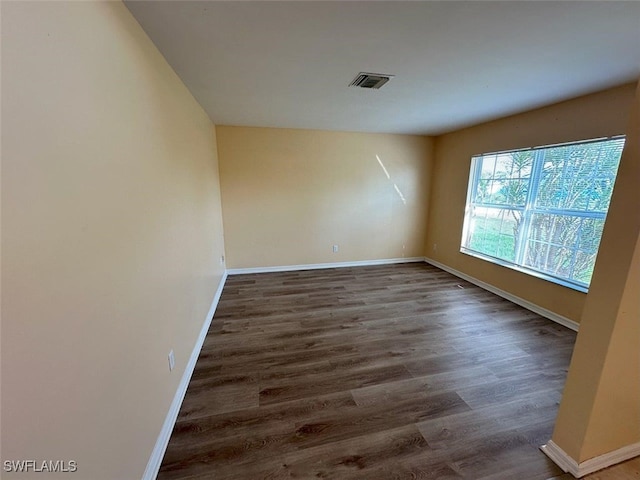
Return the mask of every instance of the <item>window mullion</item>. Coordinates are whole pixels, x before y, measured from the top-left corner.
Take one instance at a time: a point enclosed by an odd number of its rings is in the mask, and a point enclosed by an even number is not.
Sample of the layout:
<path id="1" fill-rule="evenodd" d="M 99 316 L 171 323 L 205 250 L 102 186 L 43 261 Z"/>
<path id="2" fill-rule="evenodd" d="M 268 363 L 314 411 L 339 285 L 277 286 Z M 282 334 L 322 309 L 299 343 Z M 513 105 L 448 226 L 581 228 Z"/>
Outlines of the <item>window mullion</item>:
<path id="1" fill-rule="evenodd" d="M 532 214 L 535 204 L 541 179 L 544 162 L 545 151 L 540 149 L 534 152 L 531 174 L 529 180 L 529 185 L 526 202 L 523 212 L 523 216 L 516 241 L 515 256 L 515 263 L 519 265 L 524 265 L 524 261 L 526 257 L 526 253 L 532 217 Z"/>

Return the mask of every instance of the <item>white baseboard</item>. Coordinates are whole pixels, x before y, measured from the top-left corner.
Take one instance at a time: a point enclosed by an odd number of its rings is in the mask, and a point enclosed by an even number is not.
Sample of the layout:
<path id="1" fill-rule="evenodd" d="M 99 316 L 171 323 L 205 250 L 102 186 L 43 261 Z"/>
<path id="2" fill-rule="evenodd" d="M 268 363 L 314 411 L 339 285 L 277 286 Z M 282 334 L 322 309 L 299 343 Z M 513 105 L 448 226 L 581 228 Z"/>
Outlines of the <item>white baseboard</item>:
<path id="1" fill-rule="evenodd" d="M 589 474 L 631 459 L 640 455 L 640 442 L 629 445 L 608 453 L 587 460 L 579 464 L 554 442 L 551 440 L 546 444 L 539 448 L 565 472 L 571 473 L 574 477 L 579 478 Z"/>
<path id="2" fill-rule="evenodd" d="M 551 439 L 548 443 L 539 448 L 557 465 L 565 472 L 568 472 L 577 477 L 578 467 L 578 463 L 552 441 Z"/>
<path id="3" fill-rule="evenodd" d="M 223 288 L 227 278 L 227 271 L 225 270 L 215 294 L 210 308 L 208 312 L 180 382 L 149 460 L 142 478 L 144 480 L 155 480 L 157 475 L 183 400 L 200 352 L 222 293 Z"/>
<path id="4" fill-rule="evenodd" d="M 424 260 L 428 263 L 469 282 L 477 286 L 495 294 L 542 316 L 549 319 L 574 331 L 578 331 L 579 325 L 578 323 L 565 317 L 512 294 L 487 283 L 470 276 L 466 274 L 429 258 L 425 257 Z"/>
<path id="5" fill-rule="evenodd" d="M 229 275 L 281 272 L 309 270 L 348 267 L 367 266 L 406 263 L 424 262 L 424 257 L 410 257 L 406 258 L 399 258 L 375 260 L 356 261 L 348 262 L 310 264 L 292 265 L 269 267 L 258 267 L 231 269 L 227 270 Z"/>

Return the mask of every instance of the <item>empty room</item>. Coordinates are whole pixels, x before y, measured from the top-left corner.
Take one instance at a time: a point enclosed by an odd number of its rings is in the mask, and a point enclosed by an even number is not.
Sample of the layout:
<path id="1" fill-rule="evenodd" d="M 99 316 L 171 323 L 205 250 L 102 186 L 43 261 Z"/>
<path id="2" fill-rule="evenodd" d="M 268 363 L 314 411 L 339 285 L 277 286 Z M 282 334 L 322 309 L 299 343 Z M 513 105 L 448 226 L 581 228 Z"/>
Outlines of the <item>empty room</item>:
<path id="1" fill-rule="evenodd" d="M 640 477 L 640 2 L 630 1 L 128 1 L 1 2 L 1 160 L 0 477 L 9 479 L 160 480 L 328 479 L 613 480 Z"/>

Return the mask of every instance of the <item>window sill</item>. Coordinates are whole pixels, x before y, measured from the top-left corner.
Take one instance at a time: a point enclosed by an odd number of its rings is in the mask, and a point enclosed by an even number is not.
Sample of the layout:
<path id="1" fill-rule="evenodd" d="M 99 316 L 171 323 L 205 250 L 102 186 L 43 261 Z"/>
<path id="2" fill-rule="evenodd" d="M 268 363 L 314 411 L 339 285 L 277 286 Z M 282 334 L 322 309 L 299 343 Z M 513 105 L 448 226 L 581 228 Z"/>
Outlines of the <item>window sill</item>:
<path id="1" fill-rule="evenodd" d="M 574 290 L 584 293 L 588 293 L 588 287 L 587 287 L 574 283 L 540 272 L 513 264 L 504 260 L 461 247 L 460 253 L 486 261 L 534 277 Z"/>

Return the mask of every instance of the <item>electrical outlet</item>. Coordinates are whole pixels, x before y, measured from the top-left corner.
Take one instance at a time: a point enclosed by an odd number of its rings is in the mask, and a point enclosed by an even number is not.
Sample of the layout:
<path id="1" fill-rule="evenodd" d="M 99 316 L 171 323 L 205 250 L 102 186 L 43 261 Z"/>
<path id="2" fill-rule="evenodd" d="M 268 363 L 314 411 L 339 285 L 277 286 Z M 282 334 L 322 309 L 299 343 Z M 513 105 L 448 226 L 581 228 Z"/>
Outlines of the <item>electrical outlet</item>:
<path id="1" fill-rule="evenodd" d="M 437 245 L 435 242 L 433 245 L 433 251 L 437 251 Z"/>
<path id="2" fill-rule="evenodd" d="M 336 243 L 334 246 L 333 244 L 333 253 L 338 253 L 339 249 L 339 247 Z"/>
<path id="3" fill-rule="evenodd" d="M 220 264 L 223 265 L 224 265 L 225 261 L 225 256 L 223 255 L 221 255 L 220 260 Z"/>
<path id="4" fill-rule="evenodd" d="M 169 371 L 172 371 L 175 366 L 175 358 L 173 350 L 172 349 L 169 353 L 168 357 L 169 365 Z"/>

